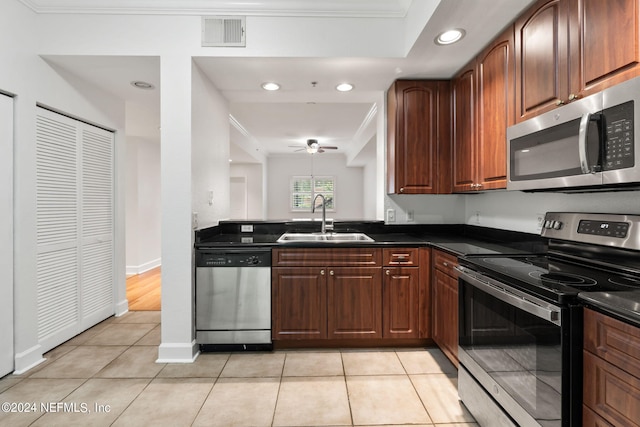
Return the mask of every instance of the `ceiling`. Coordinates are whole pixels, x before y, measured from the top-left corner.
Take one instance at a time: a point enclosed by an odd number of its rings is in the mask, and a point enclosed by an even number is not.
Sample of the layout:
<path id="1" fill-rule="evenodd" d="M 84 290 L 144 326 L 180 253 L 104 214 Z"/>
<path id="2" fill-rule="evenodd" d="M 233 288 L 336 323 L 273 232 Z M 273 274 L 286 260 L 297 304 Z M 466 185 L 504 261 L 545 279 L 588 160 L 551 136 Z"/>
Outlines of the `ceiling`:
<path id="1" fill-rule="evenodd" d="M 413 1 L 430 1 L 437 5 L 406 57 L 393 58 L 377 57 L 279 57 L 198 57 L 193 60 L 229 101 L 231 117 L 232 159 L 237 162 L 255 162 L 269 155 L 295 152 L 293 146 L 304 146 L 306 139 L 311 138 L 339 147 L 337 151 L 354 160 L 359 152 L 375 154 L 375 150 L 363 150 L 376 132 L 375 115 L 384 92 L 396 78 L 449 78 L 520 13 L 532 0 L 265 0 L 65 0 L 19 0 L 39 13 L 210 14 L 275 16 L 324 16 L 351 19 L 370 17 L 385 19 L 412 18 L 406 15 Z M 148 81 L 159 87 L 159 59 L 155 57 L 48 56 L 44 59 L 61 71 L 100 85 L 104 90 L 125 101 L 127 108 L 127 135 L 149 139 L 159 140 L 160 90 L 139 90 L 128 84 L 134 80 Z M 435 45 L 432 41 L 441 30 L 450 27 L 464 28 L 468 34 L 460 43 L 445 47 Z M 264 81 L 277 81 L 283 86 L 278 92 L 266 92 L 259 87 Z M 355 89 L 348 93 L 337 92 L 334 87 L 345 80 L 355 85 Z"/>

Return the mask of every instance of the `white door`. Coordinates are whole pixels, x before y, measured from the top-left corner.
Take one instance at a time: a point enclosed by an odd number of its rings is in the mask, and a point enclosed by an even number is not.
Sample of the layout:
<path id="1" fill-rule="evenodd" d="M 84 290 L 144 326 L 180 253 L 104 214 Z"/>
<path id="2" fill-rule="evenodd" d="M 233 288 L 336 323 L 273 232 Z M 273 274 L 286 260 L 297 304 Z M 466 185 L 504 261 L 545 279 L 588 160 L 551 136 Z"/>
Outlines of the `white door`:
<path id="1" fill-rule="evenodd" d="M 114 278 L 113 247 L 113 150 L 114 138 L 113 133 L 43 109 L 38 109 L 37 122 L 37 227 L 36 231 L 38 247 L 37 271 L 38 291 L 37 299 L 39 344 L 47 351 L 113 314 L 114 310 L 113 296 Z"/>
<path id="2" fill-rule="evenodd" d="M 246 177 L 230 177 L 230 219 L 241 220 L 248 219 L 247 184 Z"/>
<path id="3" fill-rule="evenodd" d="M 0 283 L 0 378 L 14 370 L 14 335 L 13 312 L 14 301 L 13 294 L 13 99 L 0 93 L 0 269 L 2 276 Z"/>

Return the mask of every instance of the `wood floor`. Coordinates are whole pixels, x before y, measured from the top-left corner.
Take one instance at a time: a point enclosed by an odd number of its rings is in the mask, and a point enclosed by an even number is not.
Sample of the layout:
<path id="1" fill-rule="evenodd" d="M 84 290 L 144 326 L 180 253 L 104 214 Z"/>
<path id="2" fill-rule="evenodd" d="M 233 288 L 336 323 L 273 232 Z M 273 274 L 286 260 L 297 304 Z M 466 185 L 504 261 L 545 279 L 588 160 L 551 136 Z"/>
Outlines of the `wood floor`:
<path id="1" fill-rule="evenodd" d="M 144 273 L 126 278 L 126 294 L 129 304 L 129 311 L 157 311 L 161 309 L 161 266 Z"/>

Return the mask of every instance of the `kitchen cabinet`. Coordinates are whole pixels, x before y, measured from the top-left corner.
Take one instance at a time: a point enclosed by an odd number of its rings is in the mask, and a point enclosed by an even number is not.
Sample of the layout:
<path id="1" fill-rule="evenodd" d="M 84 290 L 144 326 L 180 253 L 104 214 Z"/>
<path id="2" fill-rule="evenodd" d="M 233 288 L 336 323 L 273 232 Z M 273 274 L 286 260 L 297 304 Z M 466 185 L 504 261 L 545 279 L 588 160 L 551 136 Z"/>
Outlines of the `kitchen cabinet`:
<path id="1" fill-rule="evenodd" d="M 280 267 L 282 268 L 272 268 L 272 336 L 273 340 L 282 339 L 327 339 L 327 299 L 325 270 L 317 267 Z"/>
<path id="2" fill-rule="evenodd" d="M 583 420 L 583 426 L 640 426 L 640 328 L 631 325 L 590 309 L 584 309 Z"/>
<path id="3" fill-rule="evenodd" d="M 454 106 L 453 145 L 454 160 L 453 165 L 454 173 L 453 192 L 463 192 L 506 188 L 506 128 L 515 123 L 514 112 L 515 97 L 513 88 L 514 70 L 514 44 L 513 27 L 509 27 L 454 77 L 452 94 Z"/>
<path id="4" fill-rule="evenodd" d="M 387 96 L 387 191 L 391 194 L 451 194 L 451 173 L 450 110 L 450 89 L 448 81 L 407 80 L 398 80 L 389 88 Z"/>
<path id="5" fill-rule="evenodd" d="M 516 121 L 522 121 L 636 76 L 640 75 L 640 51 L 637 47 L 640 40 L 640 17 L 638 0 L 540 0 L 517 19 L 515 23 L 516 85 Z"/>
<path id="6" fill-rule="evenodd" d="M 381 250 L 377 248 L 351 248 L 293 249 L 275 248 L 272 252 L 272 307 L 273 339 L 335 339 L 358 338 L 382 338 L 382 275 Z"/>
<path id="7" fill-rule="evenodd" d="M 419 248 L 388 248 L 383 250 L 383 280 L 382 284 L 383 294 L 383 338 L 420 338 L 420 261 Z"/>
<path id="8" fill-rule="evenodd" d="M 433 263 L 433 269 L 432 290 L 433 288 L 432 305 L 433 339 L 450 361 L 457 367 L 458 363 L 458 288 L 457 277 L 454 268 L 457 264 L 457 257 L 448 253 L 435 249 L 432 251 Z"/>
<path id="9" fill-rule="evenodd" d="M 450 361 L 457 367 L 458 365 L 458 279 L 454 267 L 458 265 L 458 261 L 457 257 L 446 252 L 435 249 L 433 251 L 433 278 L 432 289 L 433 339 Z"/>

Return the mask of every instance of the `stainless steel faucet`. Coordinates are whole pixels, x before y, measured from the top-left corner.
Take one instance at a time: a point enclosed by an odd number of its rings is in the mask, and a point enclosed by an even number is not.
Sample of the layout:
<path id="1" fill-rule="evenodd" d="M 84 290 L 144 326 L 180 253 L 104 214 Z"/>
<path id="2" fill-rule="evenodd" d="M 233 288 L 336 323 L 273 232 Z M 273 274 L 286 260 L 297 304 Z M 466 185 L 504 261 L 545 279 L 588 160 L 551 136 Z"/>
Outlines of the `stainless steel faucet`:
<path id="1" fill-rule="evenodd" d="M 327 227 L 326 220 L 326 201 L 325 197 L 321 194 L 317 194 L 314 199 L 312 205 L 312 213 L 315 213 L 316 204 L 316 200 L 317 200 L 319 196 L 322 200 L 322 216 L 321 233 L 325 234 L 326 233 L 328 228 L 332 230 L 333 229 L 333 225 L 332 224 Z"/>

